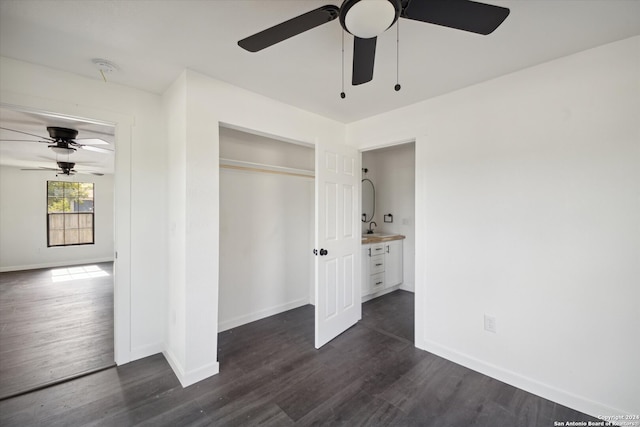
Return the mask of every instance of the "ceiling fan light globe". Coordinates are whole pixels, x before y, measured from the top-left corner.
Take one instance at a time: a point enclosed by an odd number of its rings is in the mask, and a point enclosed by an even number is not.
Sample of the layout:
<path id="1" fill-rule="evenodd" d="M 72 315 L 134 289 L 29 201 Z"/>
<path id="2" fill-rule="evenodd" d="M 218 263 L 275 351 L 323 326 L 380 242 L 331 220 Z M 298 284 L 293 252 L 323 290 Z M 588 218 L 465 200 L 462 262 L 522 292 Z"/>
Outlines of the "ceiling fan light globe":
<path id="1" fill-rule="evenodd" d="M 57 154 L 62 155 L 66 155 L 73 154 L 76 150 L 73 148 L 69 147 L 67 148 L 65 147 L 53 146 L 48 147 Z"/>
<path id="2" fill-rule="evenodd" d="M 397 10 L 392 1 L 386 0 L 361 0 L 352 4 L 345 13 L 344 20 L 345 29 L 354 36 L 365 39 L 376 37 L 384 32 L 394 23 L 397 18 Z"/>

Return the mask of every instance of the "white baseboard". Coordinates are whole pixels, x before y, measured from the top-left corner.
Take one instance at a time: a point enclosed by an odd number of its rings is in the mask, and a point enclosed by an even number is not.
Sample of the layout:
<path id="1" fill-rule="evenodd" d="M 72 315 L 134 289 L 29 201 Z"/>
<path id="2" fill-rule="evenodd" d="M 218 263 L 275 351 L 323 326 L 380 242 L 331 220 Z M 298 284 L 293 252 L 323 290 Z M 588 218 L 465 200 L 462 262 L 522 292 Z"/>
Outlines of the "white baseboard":
<path id="1" fill-rule="evenodd" d="M 229 319 L 219 321 L 219 325 L 218 331 L 221 332 L 258 320 L 296 308 L 306 305 L 310 303 L 308 298 L 303 298 L 289 302 L 250 313 Z"/>
<path id="2" fill-rule="evenodd" d="M 385 289 L 381 291 L 363 296 L 361 302 L 363 303 L 373 299 L 387 294 L 395 291 L 399 289 L 401 289 L 401 285 L 397 285 L 390 288 Z"/>
<path id="3" fill-rule="evenodd" d="M 403 282 L 400 286 L 399 289 L 414 293 L 415 292 L 415 288 L 414 284 L 410 283 Z"/>
<path id="4" fill-rule="evenodd" d="M 83 260 L 63 261 L 57 261 L 44 263 L 34 264 L 15 266 L 8 266 L 0 267 L 0 272 L 20 271 L 47 268 L 64 267 L 76 265 L 82 265 L 99 263 L 108 262 L 112 262 L 114 261 L 113 257 L 104 257 L 106 258 L 87 259 Z"/>
<path id="5" fill-rule="evenodd" d="M 168 349 L 164 349 L 163 354 L 165 358 L 171 367 L 183 388 L 185 388 L 196 383 L 219 373 L 219 363 L 216 361 L 191 371 L 185 372 L 182 366 Z"/>
<path id="6" fill-rule="evenodd" d="M 132 361 L 140 359 L 163 352 L 163 347 L 164 349 L 163 343 L 157 343 L 153 344 L 144 346 L 132 349 L 130 353 L 130 361 Z"/>
<path id="7" fill-rule="evenodd" d="M 536 395 L 589 415 L 596 417 L 604 415 L 613 415 L 628 414 L 628 412 L 609 406 L 552 386 L 486 362 L 429 340 L 416 340 L 416 347 L 434 354 L 478 372 Z"/>

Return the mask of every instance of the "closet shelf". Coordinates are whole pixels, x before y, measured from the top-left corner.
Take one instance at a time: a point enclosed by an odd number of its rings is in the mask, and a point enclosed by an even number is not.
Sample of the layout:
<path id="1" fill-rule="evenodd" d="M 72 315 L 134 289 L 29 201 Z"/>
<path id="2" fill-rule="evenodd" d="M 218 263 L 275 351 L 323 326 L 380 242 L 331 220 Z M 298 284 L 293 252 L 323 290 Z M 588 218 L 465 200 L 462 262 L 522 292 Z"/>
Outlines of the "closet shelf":
<path id="1" fill-rule="evenodd" d="M 220 168 L 240 170 L 265 173 L 277 174 L 313 178 L 315 177 L 315 172 L 312 170 L 300 169 L 278 166 L 264 164 L 223 158 L 219 158 Z"/>

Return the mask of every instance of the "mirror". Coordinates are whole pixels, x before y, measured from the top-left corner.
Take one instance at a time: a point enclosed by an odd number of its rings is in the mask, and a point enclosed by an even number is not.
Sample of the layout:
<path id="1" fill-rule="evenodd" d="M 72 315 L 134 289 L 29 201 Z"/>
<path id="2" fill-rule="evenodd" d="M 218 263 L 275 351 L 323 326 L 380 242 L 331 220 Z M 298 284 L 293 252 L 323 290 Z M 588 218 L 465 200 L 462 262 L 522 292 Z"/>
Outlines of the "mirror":
<path id="1" fill-rule="evenodd" d="M 375 191 L 374 186 L 372 181 L 366 178 L 362 180 L 362 212 L 362 222 L 370 222 L 373 218 L 375 210 Z"/>

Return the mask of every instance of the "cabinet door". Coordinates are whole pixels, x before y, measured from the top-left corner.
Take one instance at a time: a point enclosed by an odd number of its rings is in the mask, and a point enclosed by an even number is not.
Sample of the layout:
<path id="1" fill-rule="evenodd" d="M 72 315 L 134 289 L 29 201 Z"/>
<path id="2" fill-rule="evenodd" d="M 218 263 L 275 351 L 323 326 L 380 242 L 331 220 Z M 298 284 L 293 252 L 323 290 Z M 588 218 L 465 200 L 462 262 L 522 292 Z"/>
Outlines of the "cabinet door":
<path id="1" fill-rule="evenodd" d="M 362 265 L 361 282 L 362 280 L 362 296 L 369 295 L 372 291 L 371 287 L 370 272 L 369 273 L 370 266 L 370 251 L 371 245 L 367 244 L 368 245 L 362 245 L 361 261 Z"/>
<path id="2" fill-rule="evenodd" d="M 385 286 L 388 287 L 399 285 L 403 282 L 403 240 L 396 240 L 385 243 Z"/>

